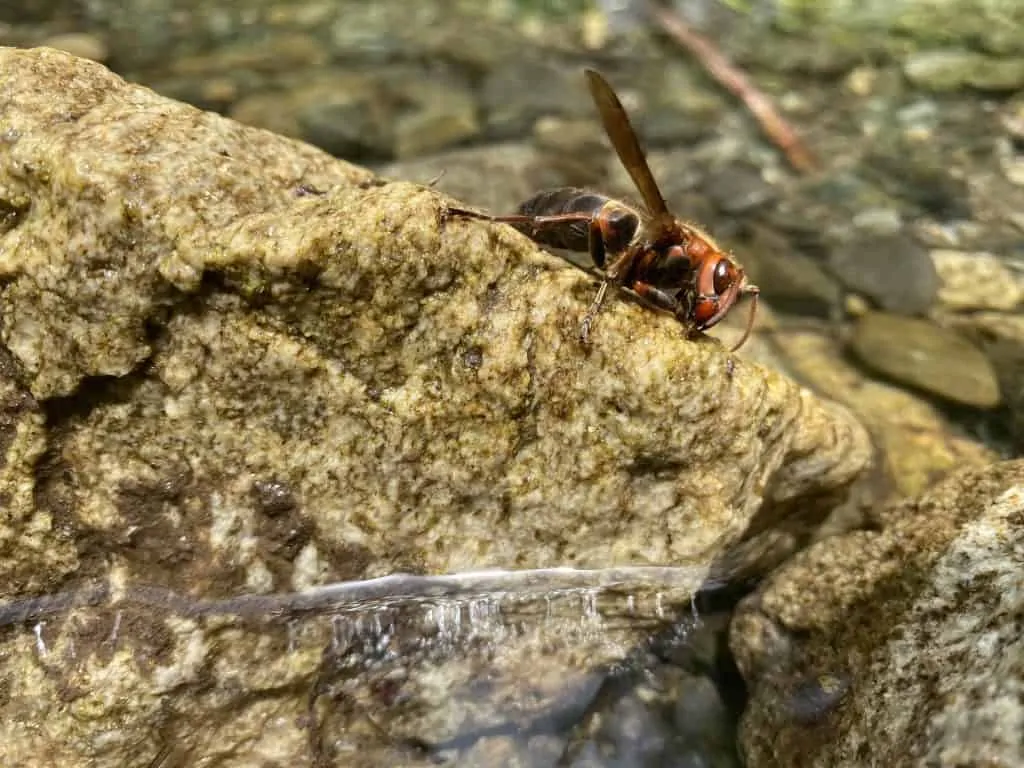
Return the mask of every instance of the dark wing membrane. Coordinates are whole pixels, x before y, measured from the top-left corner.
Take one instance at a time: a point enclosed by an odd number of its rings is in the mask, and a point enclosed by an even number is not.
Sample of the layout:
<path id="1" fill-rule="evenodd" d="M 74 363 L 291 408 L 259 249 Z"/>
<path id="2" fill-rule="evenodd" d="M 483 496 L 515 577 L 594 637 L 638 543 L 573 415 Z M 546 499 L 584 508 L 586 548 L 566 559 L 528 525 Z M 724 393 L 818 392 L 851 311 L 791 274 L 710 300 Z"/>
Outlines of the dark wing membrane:
<path id="1" fill-rule="evenodd" d="M 668 215 L 668 209 L 650 169 L 624 107 L 607 81 L 596 70 L 584 69 L 592 97 L 598 109 L 606 132 L 620 160 L 640 192 L 649 211 L 654 216 Z"/>

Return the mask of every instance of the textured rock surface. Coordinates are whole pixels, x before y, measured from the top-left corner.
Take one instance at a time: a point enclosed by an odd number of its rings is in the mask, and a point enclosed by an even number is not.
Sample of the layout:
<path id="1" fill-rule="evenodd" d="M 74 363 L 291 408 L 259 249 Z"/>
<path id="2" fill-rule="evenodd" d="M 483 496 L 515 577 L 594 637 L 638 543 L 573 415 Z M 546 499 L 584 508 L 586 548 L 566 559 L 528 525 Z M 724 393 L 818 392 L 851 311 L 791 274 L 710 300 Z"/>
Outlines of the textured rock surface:
<path id="1" fill-rule="evenodd" d="M 874 531 L 860 531 L 822 541 L 797 556 L 775 574 L 741 608 L 732 626 L 732 645 L 745 676 L 753 685 L 753 696 L 742 729 L 742 743 L 750 767 L 783 766 L 886 765 L 897 766 L 1017 766 L 1024 760 L 1020 737 L 1021 693 L 1024 677 L 1019 620 L 1024 599 L 1019 578 L 1024 562 L 1024 461 L 1013 461 L 957 474 L 918 499 L 885 509 L 873 517 Z"/>
<path id="2" fill-rule="evenodd" d="M 674 322 L 626 301 L 611 301 L 586 349 L 576 342 L 579 321 L 593 295 L 593 281 L 506 228 L 443 219 L 438 193 L 410 183 L 387 184 L 307 146 L 163 99 L 119 80 L 99 65 L 52 51 L 0 49 L 0 326 L 2 330 L 2 492 L 13 501 L 0 526 L 6 595 L 46 593 L 90 577 L 111 579 L 116 591 L 146 582 L 199 598 L 298 589 L 312 584 L 401 570 L 432 572 L 498 566 L 704 563 L 742 535 L 755 514 L 767 528 L 797 507 L 812 525 L 870 462 L 867 434 L 850 415 L 773 372 L 727 355 L 715 341 L 686 342 Z M 62 615 L 4 635 L 3 764 L 143 765 L 167 742 L 185 763 L 214 753 L 228 766 L 251 758 L 292 763 L 311 759 L 303 717 L 319 693 L 320 650 L 331 643 L 329 627 L 302 644 L 282 628 L 260 632 L 175 610 L 119 610 Z"/>

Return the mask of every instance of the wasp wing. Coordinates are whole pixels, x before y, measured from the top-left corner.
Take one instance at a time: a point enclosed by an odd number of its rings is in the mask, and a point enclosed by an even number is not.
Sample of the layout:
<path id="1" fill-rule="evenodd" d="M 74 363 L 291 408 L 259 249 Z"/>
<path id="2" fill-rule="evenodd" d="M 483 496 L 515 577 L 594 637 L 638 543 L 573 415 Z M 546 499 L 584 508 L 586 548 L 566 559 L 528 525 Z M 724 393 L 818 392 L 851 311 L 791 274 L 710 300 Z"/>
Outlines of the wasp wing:
<path id="1" fill-rule="evenodd" d="M 584 69 L 591 94 L 600 114 L 604 128 L 619 158 L 641 195 L 650 214 L 658 218 L 669 215 L 668 208 L 650 169 L 626 111 L 609 83 L 596 70 Z"/>

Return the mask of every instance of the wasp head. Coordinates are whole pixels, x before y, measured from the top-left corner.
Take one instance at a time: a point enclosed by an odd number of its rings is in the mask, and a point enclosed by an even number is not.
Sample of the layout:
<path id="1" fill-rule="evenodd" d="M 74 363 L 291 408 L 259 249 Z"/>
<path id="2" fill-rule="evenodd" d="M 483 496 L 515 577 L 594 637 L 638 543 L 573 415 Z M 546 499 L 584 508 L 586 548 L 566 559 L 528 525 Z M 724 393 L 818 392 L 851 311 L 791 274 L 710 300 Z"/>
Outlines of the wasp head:
<path id="1" fill-rule="evenodd" d="M 703 331 L 715 325 L 723 318 L 742 295 L 748 294 L 752 296 L 753 300 L 746 330 L 740 340 L 733 349 L 734 352 L 746 341 L 752 328 L 759 294 L 758 287 L 750 283 L 744 271 L 726 256 L 718 254 L 702 260 L 698 267 L 696 277 L 696 295 L 692 315 L 697 330 Z"/>

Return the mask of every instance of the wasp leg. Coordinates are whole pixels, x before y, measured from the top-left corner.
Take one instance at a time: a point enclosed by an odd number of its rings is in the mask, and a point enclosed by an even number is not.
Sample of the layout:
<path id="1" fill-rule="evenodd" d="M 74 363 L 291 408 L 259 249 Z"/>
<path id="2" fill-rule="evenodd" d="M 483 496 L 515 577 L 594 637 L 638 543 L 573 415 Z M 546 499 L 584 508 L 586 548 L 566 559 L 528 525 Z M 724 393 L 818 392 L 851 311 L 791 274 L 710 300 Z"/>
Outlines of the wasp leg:
<path id="1" fill-rule="evenodd" d="M 521 215 L 496 216 L 457 208 L 448 208 L 448 214 L 500 223 L 528 227 L 535 233 L 544 227 L 578 223 L 587 224 L 588 240 L 588 253 L 597 269 L 604 269 L 607 259 L 607 251 L 600 219 L 592 214 L 576 213 L 537 216 Z M 635 258 L 635 252 L 631 248 L 617 255 L 608 266 L 608 277 L 601 283 L 597 295 L 585 315 L 580 328 L 580 338 L 583 343 L 587 342 L 592 327 L 605 299 L 610 284 L 621 285 L 621 276 L 627 274 Z"/>
<path id="2" fill-rule="evenodd" d="M 516 225 L 528 225 L 535 229 L 569 223 L 590 223 L 593 218 L 592 214 L 580 213 L 534 216 L 517 214 L 499 216 L 453 207 L 448 207 L 448 212 L 455 216 L 478 219 L 498 223 L 504 223 Z"/>
<path id="3" fill-rule="evenodd" d="M 631 270 L 638 252 L 632 248 L 628 248 L 616 254 L 605 270 L 606 277 L 600 287 L 596 297 L 584 318 L 581 328 L 580 337 L 582 342 L 586 343 L 593 325 L 605 299 L 609 286 L 620 287 L 625 281 Z M 590 238 L 591 256 L 599 267 L 603 267 L 605 259 L 605 242 L 597 218 L 591 222 Z M 599 242 L 601 250 L 600 255 L 595 255 L 594 248 Z"/>
<path id="4" fill-rule="evenodd" d="M 609 285 L 609 281 L 603 280 L 600 285 L 596 296 L 590 307 L 585 315 L 580 328 L 580 341 L 584 344 L 588 343 L 589 334 L 597 315 L 602 307 Z"/>
<path id="5" fill-rule="evenodd" d="M 495 218 L 489 214 L 479 212 L 450 206 L 446 206 L 446 211 L 451 215 L 459 217 L 491 221 Z"/>
<path id="6" fill-rule="evenodd" d="M 640 281 L 635 281 L 630 287 L 639 296 L 654 306 L 674 313 L 678 306 L 678 301 L 673 297 L 661 290 L 647 283 Z"/>
<path id="7" fill-rule="evenodd" d="M 603 232 L 600 220 L 596 217 L 592 217 L 588 223 L 588 251 L 593 263 L 600 269 L 604 269 L 606 260 L 606 246 Z"/>
<path id="8" fill-rule="evenodd" d="M 632 262 L 632 253 L 628 251 L 618 255 L 609 266 L 610 276 L 601 282 L 597 295 L 585 315 L 580 328 L 580 339 L 582 343 L 587 344 L 591 329 L 602 306 L 611 282 L 618 282 L 618 276 L 624 272 L 623 266 Z M 590 219 L 588 227 L 588 250 L 593 263 L 600 269 L 605 269 L 607 250 L 601 220 L 595 216 Z"/>
<path id="9" fill-rule="evenodd" d="M 458 208 L 446 205 L 442 207 L 442 215 L 443 219 L 458 217 L 459 218 L 470 218 L 480 220 L 490 221 L 494 218 L 487 214 L 482 213 L 465 209 Z"/>

